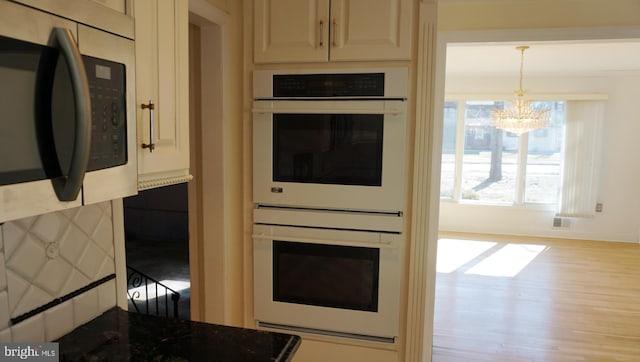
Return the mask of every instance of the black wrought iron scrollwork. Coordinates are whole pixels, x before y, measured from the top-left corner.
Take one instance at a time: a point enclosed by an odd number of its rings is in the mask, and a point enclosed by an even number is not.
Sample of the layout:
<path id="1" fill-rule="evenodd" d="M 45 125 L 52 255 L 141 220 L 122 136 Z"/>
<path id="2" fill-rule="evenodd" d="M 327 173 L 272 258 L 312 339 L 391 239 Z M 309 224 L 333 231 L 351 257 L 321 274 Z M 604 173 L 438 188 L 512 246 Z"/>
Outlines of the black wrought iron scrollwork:
<path id="1" fill-rule="evenodd" d="M 130 303 L 137 313 L 157 315 L 158 316 L 163 313 L 165 317 L 169 317 L 169 295 L 171 295 L 171 300 L 173 308 L 173 317 L 178 319 L 178 304 L 181 294 L 158 281 L 132 267 L 127 266 L 127 292 Z M 158 295 L 158 291 L 164 292 L 164 305 L 160 301 L 162 295 Z M 152 295 L 150 298 L 150 291 Z"/>

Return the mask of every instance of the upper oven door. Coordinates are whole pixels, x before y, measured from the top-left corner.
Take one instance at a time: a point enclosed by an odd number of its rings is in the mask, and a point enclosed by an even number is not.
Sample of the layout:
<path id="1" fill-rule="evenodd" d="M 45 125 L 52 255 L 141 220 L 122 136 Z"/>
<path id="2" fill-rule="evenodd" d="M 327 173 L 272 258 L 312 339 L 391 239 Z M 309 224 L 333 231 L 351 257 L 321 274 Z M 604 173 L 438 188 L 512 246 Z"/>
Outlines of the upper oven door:
<path id="1" fill-rule="evenodd" d="M 260 100 L 254 102 L 253 125 L 253 190 L 254 200 L 257 204 L 328 209 L 394 212 L 402 211 L 404 202 L 404 186 L 403 182 L 406 124 L 406 103 L 401 100 L 372 100 L 310 101 Z"/>

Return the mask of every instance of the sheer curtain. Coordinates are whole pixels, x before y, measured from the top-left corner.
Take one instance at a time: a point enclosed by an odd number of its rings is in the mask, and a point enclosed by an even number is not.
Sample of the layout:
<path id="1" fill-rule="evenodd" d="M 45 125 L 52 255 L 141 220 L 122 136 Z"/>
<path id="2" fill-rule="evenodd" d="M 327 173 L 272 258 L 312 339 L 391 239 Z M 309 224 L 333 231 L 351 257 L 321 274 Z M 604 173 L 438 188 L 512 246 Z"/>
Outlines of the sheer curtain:
<path id="1" fill-rule="evenodd" d="M 557 216 L 564 217 L 594 217 L 598 195 L 600 175 L 600 167 L 602 151 L 602 139 L 605 102 L 600 100 L 590 101 L 566 101 L 566 117 L 564 163 L 562 173 L 562 183 Z"/>

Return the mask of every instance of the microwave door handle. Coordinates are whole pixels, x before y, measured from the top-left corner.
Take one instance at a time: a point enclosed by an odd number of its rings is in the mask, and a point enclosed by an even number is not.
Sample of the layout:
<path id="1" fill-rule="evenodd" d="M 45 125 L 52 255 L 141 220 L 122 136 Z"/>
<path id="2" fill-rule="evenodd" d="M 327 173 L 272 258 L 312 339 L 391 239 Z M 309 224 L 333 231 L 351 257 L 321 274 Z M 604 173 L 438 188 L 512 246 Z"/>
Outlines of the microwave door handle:
<path id="1" fill-rule="evenodd" d="M 90 136 L 91 122 L 91 107 L 88 81 L 82 57 L 72 34 L 70 30 L 63 28 L 54 28 L 53 36 L 67 63 L 75 102 L 75 135 L 71 161 L 68 175 L 53 180 L 54 189 L 60 201 L 72 201 L 76 200 L 83 183 L 89 158 L 91 140 Z"/>

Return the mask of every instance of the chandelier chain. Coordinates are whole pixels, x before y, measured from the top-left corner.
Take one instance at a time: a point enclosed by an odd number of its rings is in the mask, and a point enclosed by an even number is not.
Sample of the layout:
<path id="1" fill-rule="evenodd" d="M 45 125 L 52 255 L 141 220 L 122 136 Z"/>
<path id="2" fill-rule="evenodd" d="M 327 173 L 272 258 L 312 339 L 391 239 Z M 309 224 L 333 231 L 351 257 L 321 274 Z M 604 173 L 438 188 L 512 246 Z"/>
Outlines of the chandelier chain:
<path id="1" fill-rule="evenodd" d="M 518 46 L 520 47 L 515 48 L 521 52 L 520 66 L 519 81 L 519 88 L 517 92 L 515 93 L 519 96 L 524 96 L 523 81 L 523 76 L 524 54 L 525 50 L 529 49 L 529 46 Z"/>

